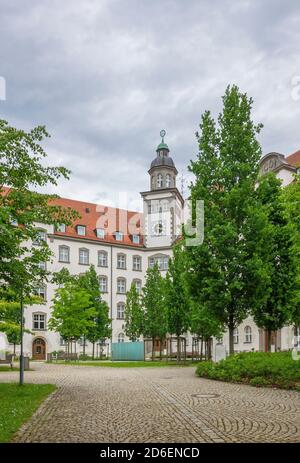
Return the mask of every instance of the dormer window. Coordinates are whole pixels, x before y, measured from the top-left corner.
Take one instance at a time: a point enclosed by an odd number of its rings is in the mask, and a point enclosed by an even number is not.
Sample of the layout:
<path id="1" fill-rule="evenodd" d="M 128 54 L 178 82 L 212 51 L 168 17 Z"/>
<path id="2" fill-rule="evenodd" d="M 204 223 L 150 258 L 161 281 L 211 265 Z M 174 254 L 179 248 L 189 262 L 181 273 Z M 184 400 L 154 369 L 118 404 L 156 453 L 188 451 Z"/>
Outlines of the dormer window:
<path id="1" fill-rule="evenodd" d="M 163 179 L 161 174 L 158 174 L 157 177 L 157 188 L 162 188 L 163 184 Z"/>
<path id="2" fill-rule="evenodd" d="M 105 230 L 102 228 L 97 228 L 96 230 L 96 234 L 97 238 L 99 238 L 104 239 L 105 237 Z"/>
<path id="3" fill-rule="evenodd" d="M 116 241 L 123 241 L 124 234 L 123 233 L 123 232 L 118 231 L 116 232 L 115 233 L 115 237 Z"/>
<path id="4" fill-rule="evenodd" d="M 86 234 L 86 226 L 81 225 L 77 225 L 76 230 L 78 235 L 83 236 L 87 235 Z"/>
<path id="5" fill-rule="evenodd" d="M 135 234 L 133 235 L 132 236 L 132 242 L 135 244 L 140 244 L 140 236 L 136 234 Z"/>
<path id="6" fill-rule="evenodd" d="M 56 227 L 56 231 L 58 232 L 65 233 L 66 231 L 66 225 L 64 224 L 58 224 Z"/>

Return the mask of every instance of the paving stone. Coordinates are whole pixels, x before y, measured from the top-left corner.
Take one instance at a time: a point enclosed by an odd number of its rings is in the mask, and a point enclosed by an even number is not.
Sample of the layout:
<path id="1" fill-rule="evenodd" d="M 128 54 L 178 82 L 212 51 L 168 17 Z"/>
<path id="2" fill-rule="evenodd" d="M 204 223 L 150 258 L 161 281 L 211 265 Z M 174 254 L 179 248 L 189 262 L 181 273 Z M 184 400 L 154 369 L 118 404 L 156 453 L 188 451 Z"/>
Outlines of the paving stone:
<path id="1" fill-rule="evenodd" d="M 32 383 L 55 383 L 58 388 L 41 406 L 28 422 L 14 436 L 13 442 L 184 442 L 300 442 L 300 394 L 295 391 L 253 387 L 201 379 L 195 376 L 195 369 L 190 367 L 184 368 L 120 368 L 77 366 L 36 363 L 32 364 L 34 371 L 25 372 L 25 381 Z M 18 380 L 18 372 L 0 374 L 0 382 Z M 216 397 L 200 397 L 199 394 L 215 394 Z"/>

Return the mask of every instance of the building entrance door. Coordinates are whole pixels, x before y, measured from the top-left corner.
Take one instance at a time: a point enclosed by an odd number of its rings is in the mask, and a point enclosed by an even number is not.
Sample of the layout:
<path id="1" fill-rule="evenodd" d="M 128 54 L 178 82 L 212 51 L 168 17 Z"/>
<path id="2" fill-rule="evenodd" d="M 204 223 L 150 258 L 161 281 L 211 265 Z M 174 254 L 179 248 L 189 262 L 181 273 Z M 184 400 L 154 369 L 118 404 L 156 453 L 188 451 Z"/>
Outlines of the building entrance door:
<path id="1" fill-rule="evenodd" d="M 32 356 L 34 360 L 45 360 L 46 358 L 46 345 L 45 341 L 41 338 L 37 338 L 33 341 L 32 352 Z"/>

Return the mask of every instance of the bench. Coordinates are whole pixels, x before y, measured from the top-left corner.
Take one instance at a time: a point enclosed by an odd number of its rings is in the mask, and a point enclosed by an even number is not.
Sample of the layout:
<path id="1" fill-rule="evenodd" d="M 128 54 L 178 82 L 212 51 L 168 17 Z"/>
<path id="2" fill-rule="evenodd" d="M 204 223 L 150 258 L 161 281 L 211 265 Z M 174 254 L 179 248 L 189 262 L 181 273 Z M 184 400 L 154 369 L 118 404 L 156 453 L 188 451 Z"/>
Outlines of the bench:
<path id="1" fill-rule="evenodd" d="M 13 369 L 13 356 L 12 354 L 8 354 L 7 356 L 6 354 L 6 358 L 2 360 L 0 358 L 0 365 L 5 365 L 3 364 L 10 365 L 11 369 Z"/>
<path id="2" fill-rule="evenodd" d="M 47 355 L 47 358 L 48 362 L 52 362 L 53 360 L 58 361 L 58 360 L 71 361 L 78 361 L 79 359 L 78 354 L 76 353 L 62 353 L 60 352 L 55 355 L 51 353 Z"/>

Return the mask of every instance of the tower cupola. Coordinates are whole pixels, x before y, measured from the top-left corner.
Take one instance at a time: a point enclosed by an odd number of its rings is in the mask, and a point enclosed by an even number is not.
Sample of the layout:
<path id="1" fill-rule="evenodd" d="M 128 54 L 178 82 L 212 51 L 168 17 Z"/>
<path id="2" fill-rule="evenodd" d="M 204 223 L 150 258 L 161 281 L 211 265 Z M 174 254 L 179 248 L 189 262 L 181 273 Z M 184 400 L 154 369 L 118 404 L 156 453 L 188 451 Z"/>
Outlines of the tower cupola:
<path id="1" fill-rule="evenodd" d="M 167 144 L 165 143 L 164 138 L 166 134 L 166 130 L 161 130 L 160 135 L 162 139 L 157 147 L 156 152 L 156 157 L 151 163 L 150 167 L 149 172 L 151 179 L 151 190 L 154 190 L 166 188 L 176 188 L 176 180 L 177 170 L 174 163 L 173 159 L 169 155 L 170 150 Z"/>

